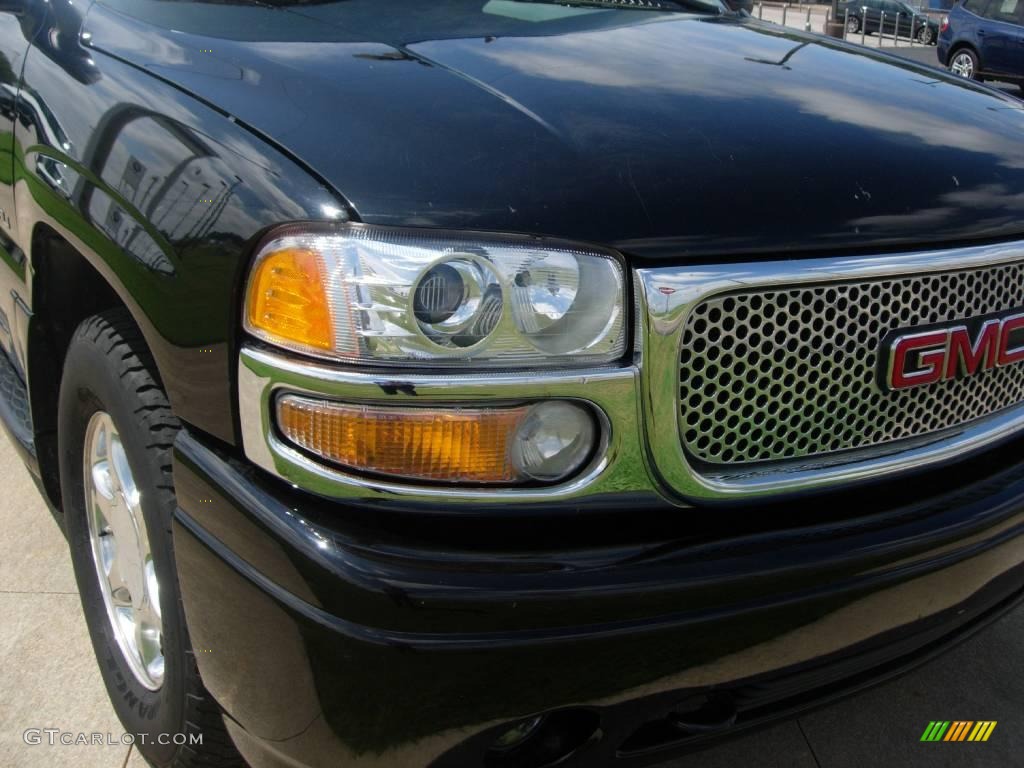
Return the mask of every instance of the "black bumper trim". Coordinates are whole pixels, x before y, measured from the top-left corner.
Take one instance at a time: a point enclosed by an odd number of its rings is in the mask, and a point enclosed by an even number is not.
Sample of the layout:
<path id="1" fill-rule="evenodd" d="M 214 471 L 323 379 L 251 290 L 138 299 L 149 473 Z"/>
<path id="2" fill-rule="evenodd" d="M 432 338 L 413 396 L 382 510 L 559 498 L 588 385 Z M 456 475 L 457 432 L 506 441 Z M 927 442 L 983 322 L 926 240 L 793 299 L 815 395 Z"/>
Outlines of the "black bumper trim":
<path id="1" fill-rule="evenodd" d="M 286 487 L 184 433 L 175 450 L 175 549 L 186 612 L 194 642 L 217 651 L 195 658 L 210 692 L 237 723 L 260 766 L 317 764 L 327 755 L 340 765 L 390 766 L 400 758 L 413 767 L 478 765 L 501 729 L 534 714 L 582 708 L 599 717 L 601 736 L 564 764 L 566 768 L 618 763 L 637 766 L 701 746 L 704 737 L 659 736 L 657 726 L 685 697 L 720 690 L 735 698 L 737 717 L 728 734 L 800 710 L 892 676 L 972 632 L 1018 599 L 1024 586 L 1024 473 L 1019 466 L 903 507 L 848 520 L 692 543 L 672 541 L 638 550 L 577 547 L 531 551 L 457 548 L 397 531 L 380 509 L 365 527 L 360 512 Z"/>
<path id="2" fill-rule="evenodd" d="M 351 638 L 368 642 L 433 650 L 463 650 L 497 648 L 518 644 L 538 644 L 609 638 L 674 629 L 757 610 L 798 604 L 827 592 L 834 594 L 843 590 L 836 584 L 789 594 L 783 599 L 770 603 L 732 605 L 729 609 L 692 615 L 670 615 L 644 621 L 618 622 L 565 629 L 503 631 L 491 633 L 416 633 L 373 628 L 343 619 L 300 599 L 274 582 L 241 558 L 206 530 L 191 516 L 179 507 L 175 514 L 177 520 L 218 557 L 263 591 L 290 609 L 327 628 Z M 859 591 L 900 581 L 966 560 L 1020 536 L 1024 531 L 1023 523 L 1004 531 L 999 535 L 940 557 L 890 570 L 849 585 L 849 589 Z"/>

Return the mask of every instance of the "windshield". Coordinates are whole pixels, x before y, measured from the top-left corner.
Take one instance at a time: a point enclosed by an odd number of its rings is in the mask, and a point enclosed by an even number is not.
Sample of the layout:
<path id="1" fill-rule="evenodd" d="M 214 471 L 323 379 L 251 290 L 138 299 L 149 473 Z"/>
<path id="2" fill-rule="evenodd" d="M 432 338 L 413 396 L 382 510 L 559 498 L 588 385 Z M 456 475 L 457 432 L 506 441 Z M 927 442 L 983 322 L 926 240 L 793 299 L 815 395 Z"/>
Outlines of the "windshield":
<path id="1" fill-rule="evenodd" d="M 206 36 L 255 41 L 378 41 L 400 46 L 419 41 L 482 37 L 543 36 L 628 25 L 677 14 L 720 15 L 729 11 L 719 0 L 456 0 L 246 0 L 98 0 L 117 11 L 169 29 Z"/>

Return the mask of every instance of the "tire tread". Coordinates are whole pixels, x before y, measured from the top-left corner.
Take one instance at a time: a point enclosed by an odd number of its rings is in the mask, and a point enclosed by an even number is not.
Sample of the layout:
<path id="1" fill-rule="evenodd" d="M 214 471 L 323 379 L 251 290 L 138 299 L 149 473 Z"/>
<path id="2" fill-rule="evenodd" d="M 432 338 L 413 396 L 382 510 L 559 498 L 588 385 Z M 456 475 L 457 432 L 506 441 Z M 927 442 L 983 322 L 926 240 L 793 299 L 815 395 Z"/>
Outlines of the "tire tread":
<path id="1" fill-rule="evenodd" d="M 126 309 L 114 309 L 87 319 L 77 329 L 76 336 L 96 345 L 110 361 L 115 373 L 140 402 L 133 411 L 150 438 L 145 447 L 158 453 L 155 464 L 161 472 L 156 484 L 162 507 L 172 509 L 176 506 L 170 453 L 181 424 L 173 412 L 162 385 L 155 362 L 140 330 Z M 194 653 L 187 641 L 185 682 L 186 688 L 184 721 L 187 738 L 202 733 L 203 741 L 201 751 L 185 744 L 178 748 L 174 760 L 163 768 L 232 768 L 245 765 L 226 730 L 221 710 L 203 687 Z M 170 520 L 165 535 L 171 536 Z"/>

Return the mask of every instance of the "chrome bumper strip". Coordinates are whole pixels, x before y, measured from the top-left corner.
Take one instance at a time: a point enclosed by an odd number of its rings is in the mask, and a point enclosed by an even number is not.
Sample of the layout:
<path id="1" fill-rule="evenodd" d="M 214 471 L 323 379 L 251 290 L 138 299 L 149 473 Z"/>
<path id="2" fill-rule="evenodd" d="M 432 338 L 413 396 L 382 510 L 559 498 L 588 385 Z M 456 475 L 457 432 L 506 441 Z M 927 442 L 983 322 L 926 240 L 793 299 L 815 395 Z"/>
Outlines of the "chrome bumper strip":
<path id="1" fill-rule="evenodd" d="M 513 505 L 527 503 L 555 503 L 615 494 L 654 493 L 654 484 L 647 469 L 643 448 L 639 370 L 634 366 L 612 369 L 524 374 L 495 372 L 482 374 L 365 373 L 295 358 L 247 345 L 241 352 L 239 371 L 240 414 L 244 449 L 248 458 L 267 471 L 303 489 L 328 497 L 366 501 L 387 499 L 451 505 L 454 511 L 460 505 Z M 424 485 L 359 476 L 318 462 L 285 444 L 277 435 L 271 420 L 273 398 L 280 392 L 291 392 L 350 402 L 402 405 L 451 404 L 462 403 L 480 405 L 553 399 L 574 399 L 590 403 L 601 416 L 602 439 L 593 460 L 579 475 L 560 485 L 535 488 L 482 489 L 464 486 Z"/>

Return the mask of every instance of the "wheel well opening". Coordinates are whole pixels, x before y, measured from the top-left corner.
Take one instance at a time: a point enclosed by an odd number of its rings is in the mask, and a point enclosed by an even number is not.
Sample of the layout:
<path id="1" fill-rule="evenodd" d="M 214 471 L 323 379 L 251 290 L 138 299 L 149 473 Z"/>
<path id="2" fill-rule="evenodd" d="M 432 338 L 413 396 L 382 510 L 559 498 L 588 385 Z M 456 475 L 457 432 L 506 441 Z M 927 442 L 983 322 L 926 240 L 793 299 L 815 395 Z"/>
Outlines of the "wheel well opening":
<path id="1" fill-rule="evenodd" d="M 974 47 L 974 46 L 967 42 L 959 42 L 951 48 L 948 54 L 948 61 L 951 63 L 954 56 L 961 51 L 966 49 L 972 52 L 978 61 L 980 67 L 980 56 L 978 52 Z"/>
<path id="2" fill-rule="evenodd" d="M 57 406 L 64 360 L 72 335 L 82 321 L 97 313 L 124 305 L 112 287 L 76 249 L 55 231 L 44 225 L 37 225 L 33 233 L 31 254 L 33 273 L 32 318 L 29 328 L 27 363 L 36 450 L 43 485 L 50 502 L 57 509 L 61 509 L 57 435 Z"/>

